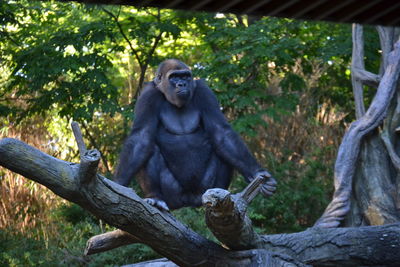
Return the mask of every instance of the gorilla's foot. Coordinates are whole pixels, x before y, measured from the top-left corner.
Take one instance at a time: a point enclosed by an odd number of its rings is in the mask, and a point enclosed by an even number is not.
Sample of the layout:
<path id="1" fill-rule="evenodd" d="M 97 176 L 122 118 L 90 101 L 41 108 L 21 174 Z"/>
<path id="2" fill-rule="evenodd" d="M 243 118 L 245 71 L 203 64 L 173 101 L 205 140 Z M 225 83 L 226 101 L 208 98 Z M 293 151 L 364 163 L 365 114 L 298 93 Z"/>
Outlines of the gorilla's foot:
<path id="1" fill-rule="evenodd" d="M 149 204 L 156 207 L 161 210 L 169 211 L 169 208 L 167 204 L 162 200 L 154 198 L 145 198 L 144 200 Z"/>

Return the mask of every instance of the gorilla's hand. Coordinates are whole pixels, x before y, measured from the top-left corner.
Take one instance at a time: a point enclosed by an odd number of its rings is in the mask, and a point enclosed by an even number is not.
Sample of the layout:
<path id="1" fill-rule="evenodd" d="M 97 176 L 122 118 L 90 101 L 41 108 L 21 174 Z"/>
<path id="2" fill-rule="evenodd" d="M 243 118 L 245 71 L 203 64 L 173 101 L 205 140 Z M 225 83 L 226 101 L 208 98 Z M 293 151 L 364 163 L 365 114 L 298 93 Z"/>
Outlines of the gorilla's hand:
<path id="1" fill-rule="evenodd" d="M 258 171 L 255 177 L 263 176 L 266 180 L 262 187 L 260 191 L 264 196 L 264 197 L 268 197 L 273 195 L 275 193 L 277 184 L 276 180 L 273 178 L 269 172 L 265 170 Z"/>
<path id="2" fill-rule="evenodd" d="M 165 210 L 165 211 L 169 211 L 169 209 L 166 203 L 162 200 L 154 198 L 145 198 L 144 200 L 149 204 L 156 207 L 157 208 L 162 211 Z"/>

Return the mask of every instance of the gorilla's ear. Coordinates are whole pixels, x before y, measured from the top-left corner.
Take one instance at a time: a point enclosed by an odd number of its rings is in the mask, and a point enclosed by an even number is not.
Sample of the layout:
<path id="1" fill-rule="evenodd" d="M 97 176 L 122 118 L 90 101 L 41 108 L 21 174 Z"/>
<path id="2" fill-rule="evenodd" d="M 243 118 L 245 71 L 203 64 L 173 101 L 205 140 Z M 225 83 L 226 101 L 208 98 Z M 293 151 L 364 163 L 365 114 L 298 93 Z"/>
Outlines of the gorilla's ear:
<path id="1" fill-rule="evenodd" d="M 159 85 L 161 82 L 162 78 L 162 74 L 161 73 L 157 74 L 158 75 L 154 78 L 154 82 L 157 84 L 155 85 Z"/>

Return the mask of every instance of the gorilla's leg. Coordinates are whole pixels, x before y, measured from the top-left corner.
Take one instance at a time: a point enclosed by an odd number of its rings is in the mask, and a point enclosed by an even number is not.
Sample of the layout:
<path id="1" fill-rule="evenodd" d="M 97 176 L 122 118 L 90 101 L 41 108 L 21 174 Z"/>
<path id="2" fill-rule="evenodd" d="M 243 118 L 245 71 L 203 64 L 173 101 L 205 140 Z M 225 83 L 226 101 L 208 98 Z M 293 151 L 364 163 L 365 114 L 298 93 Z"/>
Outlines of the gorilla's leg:
<path id="1" fill-rule="evenodd" d="M 202 196 L 207 189 L 214 188 L 220 188 L 227 189 L 231 181 L 233 170 L 232 168 L 220 159 L 217 155 L 213 154 L 209 159 L 209 163 L 201 181 L 198 188 L 198 191 L 191 194 L 184 195 L 184 202 L 191 206 L 202 206 Z"/>
<path id="2" fill-rule="evenodd" d="M 218 157 L 217 158 L 217 178 L 213 186 L 213 188 L 217 188 L 228 189 L 229 186 L 231 182 L 233 174 L 233 168 L 231 167 L 226 163 Z"/>
<path id="3" fill-rule="evenodd" d="M 142 179 L 142 187 L 145 192 L 146 201 L 150 204 L 160 209 L 165 210 L 174 209 L 179 208 L 183 206 L 182 197 L 182 188 L 168 168 L 163 157 L 160 152 L 159 148 L 155 145 L 154 151 L 146 166 L 144 179 Z"/>

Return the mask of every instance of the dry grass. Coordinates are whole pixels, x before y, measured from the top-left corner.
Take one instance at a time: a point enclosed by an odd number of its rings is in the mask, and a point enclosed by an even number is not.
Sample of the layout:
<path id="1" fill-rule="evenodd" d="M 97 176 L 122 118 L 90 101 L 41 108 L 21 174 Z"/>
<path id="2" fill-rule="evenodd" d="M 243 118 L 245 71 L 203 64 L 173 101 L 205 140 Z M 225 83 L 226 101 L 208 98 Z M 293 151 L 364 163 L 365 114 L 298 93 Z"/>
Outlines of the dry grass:
<path id="1" fill-rule="evenodd" d="M 314 159 L 325 162 L 330 162 L 336 158 L 336 152 L 344 132 L 344 125 L 342 124 L 343 114 L 337 112 L 326 104 L 320 107 L 314 120 L 308 115 L 305 107 L 298 106 L 297 110 L 292 114 L 284 116 L 278 121 L 273 120 L 267 117 L 263 118 L 268 122 L 268 127 L 260 129 L 260 136 L 268 137 L 258 143 L 261 151 L 270 151 L 278 161 L 293 161 L 302 164 L 302 160 L 305 155 L 309 155 L 317 149 L 321 150 L 327 147 L 334 148 L 326 151 L 323 155 L 323 158 Z M 286 151 L 290 151 L 290 155 L 287 155 Z"/>
<path id="2" fill-rule="evenodd" d="M 14 231 L 29 235 L 32 230 L 43 230 L 43 234 L 47 234 L 50 229 L 47 229 L 50 225 L 49 209 L 56 206 L 60 203 L 60 199 L 53 194 L 49 190 L 38 184 L 27 180 L 20 176 L 7 171 L 1 180 L 0 187 L 0 197 L 2 201 L 0 204 L 0 228 L 10 228 Z"/>
<path id="3" fill-rule="evenodd" d="M 308 62 L 313 70 L 305 74 L 301 64 L 301 59 L 296 62 L 291 71 L 303 78 L 306 83 L 305 87 L 299 96 L 299 103 L 296 108 L 295 112 L 286 115 L 282 115 L 279 120 L 275 120 L 265 115 L 264 120 L 268 123 L 268 127 L 259 129 L 259 136 L 262 141 L 258 141 L 255 148 L 259 151 L 266 151 L 274 156 L 279 162 L 288 161 L 293 161 L 298 164 L 304 164 L 304 157 L 313 154 L 316 150 L 323 151 L 322 156 L 314 159 L 327 163 L 335 161 L 337 149 L 340 144 L 346 125 L 344 125 L 343 120 L 347 114 L 337 110 L 329 103 L 317 103 L 314 97 L 316 92 L 312 91 L 319 87 L 319 80 L 321 76 L 326 70 L 326 66 L 317 61 Z M 278 95 L 282 93 L 282 89 L 278 86 L 281 80 L 280 76 L 274 76 L 275 78 L 270 81 L 268 93 Z M 311 109 L 318 105 L 319 107 L 317 111 Z M 325 149 L 329 147 L 333 149 Z"/>
<path id="4" fill-rule="evenodd" d="M 55 225 L 48 211 L 64 202 L 65 201 L 55 195 L 48 189 L 43 186 L 5 169 L 0 167 L 0 229 L 8 229 L 15 232 L 24 234 L 29 237 L 41 237 L 48 241 L 48 236 L 58 233 Z M 43 140 L 46 134 L 42 127 L 37 126 L 41 124 L 32 124 L 21 131 L 10 127 L 6 133 L 0 138 L 9 137 L 17 138 L 26 142 L 33 146 L 43 149 L 45 143 Z"/>

